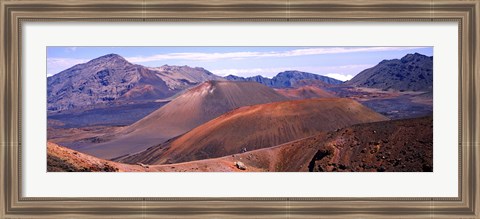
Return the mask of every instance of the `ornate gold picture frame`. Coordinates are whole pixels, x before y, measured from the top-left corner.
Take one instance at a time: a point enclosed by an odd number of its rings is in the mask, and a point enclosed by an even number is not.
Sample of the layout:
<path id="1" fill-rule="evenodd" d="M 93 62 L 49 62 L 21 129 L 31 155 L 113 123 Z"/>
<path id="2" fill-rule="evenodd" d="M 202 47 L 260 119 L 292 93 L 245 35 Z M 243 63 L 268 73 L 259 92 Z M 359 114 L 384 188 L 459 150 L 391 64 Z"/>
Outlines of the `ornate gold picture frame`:
<path id="1" fill-rule="evenodd" d="M 0 218 L 155 218 L 159 217 L 212 218 L 313 218 L 324 217 L 341 218 L 376 217 L 415 218 L 480 218 L 479 168 L 480 122 L 479 60 L 479 24 L 480 2 L 476 0 L 461 0 L 380 1 L 374 0 L 356 1 L 352 0 L 340 1 L 285 1 L 265 0 L 257 1 L 217 0 L 195 1 L 185 0 L 177 1 L 145 0 L 141 1 L 121 0 L 90 0 L 68 1 L 40 0 L 0 0 L 0 91 L 0 143 L 0 177 L 1 181 L 0 198 Z M 22 80 L 22 41 L 21 37 L 22 25 L 26 22 L 70 21 L 95 22 L 213 22 L 257 22 L 261 21 L 282 22 L 352 22 L 362 21 L 377 22 L 437 22 L 448 21 L 457 23 L 459 28 L 459 115 L 451 115 L 459 117 L 459 197 L 434 198 L 430 197 L 408 198 L 387 197 L 375 198 L 364 197 L 340 198 L 270 198 L 266 197 L 246 198 L 148 198 L 144 197 L 126 198 L 80 198 L 76 197 L 60 198 L 51 197 L 37 198 L 23 196 L 21 167 L 22 139 L 21 127 L 22 115 Z"/>

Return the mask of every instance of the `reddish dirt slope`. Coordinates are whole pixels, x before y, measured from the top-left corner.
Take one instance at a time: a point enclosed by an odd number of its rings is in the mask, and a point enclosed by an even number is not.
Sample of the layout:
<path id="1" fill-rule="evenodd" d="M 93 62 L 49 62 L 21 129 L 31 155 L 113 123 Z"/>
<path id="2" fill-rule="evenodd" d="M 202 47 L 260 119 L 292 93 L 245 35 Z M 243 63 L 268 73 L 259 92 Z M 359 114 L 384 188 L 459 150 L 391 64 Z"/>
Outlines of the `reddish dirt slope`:
<path id="1" fill-rule="evenodd" d="M 162 165 L 145 165 L 137 164 L 131 165 L 107 161 L 64 148 L 52 143 L 48 143 L 48 171 L 110 171 L 133 172 L 137 171 L 154 172 L 227 172 L 235 171 L 240 172 L 274 172 L 327 171 L 331 172 L 342 171 L 350 171 L 423 172 L 431 172 L 433 168 L 433 140 L 432 117 L 414 119 L 390 121 L 360 124 L 327 133 L 323 133 L 277 146 L 211 159 L 174 164 Z M 245 171 L 235 167 L 234 162 L 242 162 L 246 167 Z"/>
<path id="2" fill-rule="evenodd" d="M 173 164 L 157 165 L 152 165 L 157 171 L 188 172 L 304 172 L 308 171 L 308 165 L 311 159 L 311 155 L 316 153 L 318 140 L 324 139 L 325 134 L 319 134 L 314 136 L 276 146 L 275 147 L 260 149 L 248 152 L 231 155 L 217 158 Z M 242 162 L 247 168 L 244 170 L 239 169 L 235 164 L 235 162 Z"/>
<path id="3" fill-rule="evenodd" d="M 94 157 L 64 147 L 48 141 L 47 146 L 47 171 L 50 172 L 134 172 L 143 171 L 143 167 L 140 166 L 123 164 L 105 160 Z"/>
<path id="4" fill-rule="evenodd" d="M 302 99 L 323 98 L 332 98 L 336 97 L 335 95 L 315 86 L 301 86 L 303 87 L 293 88 L 276 89 L 274 90 L 281 94 L 290 99 Z"/>
<path id="5" fill-rule="evenodd" d="M 274 146 L 294 140 L 311 136 L 319 132 L 333 130 L 354 124 L 387 120 L 387 118 L 350 99 L 315 99 L 278 102 L 245 107 L 229 112 L 200 126 L 181 136 L 158 146 L 152 147 L 141 153 L 119 159 L 120 162 L 133 163 L 139 162 L 151 164 L 177 163 L 219 157 L 239 153 L 244 148 L 248 151 Z"/>
<path id="6" fill-rule="evenodd" d="M 182 134 L 214 118 L 239 107 L 288 100 L 270 88 L 254 82 L 212 81 L 208 81 L 190 90 L 176 98 L 169 103 L 135 123 L 118 131 L 95 140 L 103 143 L 87 143 L 74 149 L 102 158 L 109 159 L 123 155 L 141 151 L 149 147 L 163 142 L 171 138 Z"/>
<path id="7" fill-rule="evenodd" d="M 155 166 L 157 171 L 198 172 L 222 172 L 227 171 L 250 172 L 295 172 L 316 171 L 339 172 L 375 172 L 379 171 L 392 172 L 433 172 L 433 140 L 432 117 L 360 124 L 330 132 L 326 134 L 321 134 L 280 145 L 275 147 L 262 149 L 218 158 L 173 164 Z M 241 170 L 233 164 L 240 161 L 246 166 L 246 170 Z"/>

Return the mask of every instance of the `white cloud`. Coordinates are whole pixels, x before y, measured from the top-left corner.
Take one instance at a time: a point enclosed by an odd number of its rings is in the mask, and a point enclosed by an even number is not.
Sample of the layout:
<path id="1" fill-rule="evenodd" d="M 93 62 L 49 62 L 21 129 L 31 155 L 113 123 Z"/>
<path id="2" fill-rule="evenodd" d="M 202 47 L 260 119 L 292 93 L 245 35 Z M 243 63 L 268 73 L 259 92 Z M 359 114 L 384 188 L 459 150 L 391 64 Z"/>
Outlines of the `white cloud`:
<path id="1" fill-rule="evenodd" d="M 69 52 L 75 52 L 77 49 L 77 47 L 66 47 L 66 51 Z"/>
<path id="2" fill-rule="evenodd" d="M 330 66 L 330 68 L 347 69 L 364 69 L 369 68 L 375 66 L 374 64 L 359 64 L 355 65 L 351 65 L 337 66 Z"/>
<path id="3" fill-rule="evenodd" d="M 342 81 L 346 81 L 351 79 L 355 76 L 349 74 L 347 75 L 336 73 L 327 73 L 329 74 L 325 74 L 325 76 L 336 79 Z"/>
<path id="4" fill-rule="evenodd" d="M 47 58 L 47 75 L 53 75 L 71 67 L 77 64 L 84 63 L 88 61 L 87 59 L 64 58 L 63 58 Z"/>
<path id="5" fill-rule="evenodd" d="M 233 68 L 229 69 L 219 69 L 211 70 L 211 72 L 217 75 L 221 76 L 236 75 L 236 76 L 249 77 L 254 76 L 261 75 L 265 77 L 269 77 L 270 78 L 274 76 L 278 73 L 287 70 L 291 69 L 289 68 L 248 68 L 244 69 L 236 68 Z"/>
<path id="6" fill-rule="evenodd" d="M 327 47 L 300 49 L 285 51 L 273 52 L 237 52 L 215 53 L 171 53 L 148 56 L 127 57 L 126 59 L 131 62 L 138 63 L 167 60 L 184 60 L 209 61 L 223 59 L 238 59 L 251 58 L 274 57 L 284 57 L 303 56 L 310 55 L 333 54 L 363 52 L 395 51 L 408 50 L 421 48 L 425 47 Z"/>
<path id="7" fill-rule="evenodd" d="M 363 70 L 374 66 L 374 64 L 358 64 L 354 65 L 330 66 L 306 66 L 286 67 L 264 68 L 240 68 L 218 69 L 213 69 L 209 71 L 220 76 L 234 75 L 244 77 L 250 77 L 258 75 L 261 75 L 265 77 L 271 78 L 281 72 L 289 70 L 295 70 L 323 75 L 344 81 L 349 80 L 355 76 L 355 75 Z M 338 73 L 331 73 L 336 72 Z"/>
<path id="8" fill-rule="evenodd" d="M 47 61 L 49 65 L 62 66 L 67 66 L 69 65 L 71 67 L 73 65 L 86 62 L 88 61 L 87 59 L 83 59 L 67 58 L 48 58 Z"/>

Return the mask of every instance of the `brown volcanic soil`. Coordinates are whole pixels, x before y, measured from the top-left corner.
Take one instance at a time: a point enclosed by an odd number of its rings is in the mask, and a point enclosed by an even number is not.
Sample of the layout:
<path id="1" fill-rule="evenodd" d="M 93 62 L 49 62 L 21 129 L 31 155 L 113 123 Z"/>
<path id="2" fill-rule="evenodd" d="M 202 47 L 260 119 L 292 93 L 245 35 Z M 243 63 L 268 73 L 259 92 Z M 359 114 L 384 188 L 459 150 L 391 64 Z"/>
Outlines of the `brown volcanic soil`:
<path id="1" fill-rule="evenodd" d="M 283 144 L 275 147 L 261 149 L 249 152 L 216 158 L 175 164 L 159 165 L 152 166 L 158 171 L 193 172 L 223 172 L 227 171 L 250 172 L 303 172 L 307 171 L 348 172 L 433 172 L 433 140 L 432 117 L 421 118 L 360 124 L 330 132 L 327 134 L 321 133 L 317 135 Z M 233 164 L 239 161 L 246 165 L 246 170 L 241 170 Z"/>
<path id="2" fill-rule="evenodd" d="M 208 81 L 186 92 L 159 109 L 135 123 L 110 134 L 99 138 L 95 138 L 93 142 L 86 142 L 76 146 L 73 149 L 102 158 L 109 159 L 127 154 L 135 153 L 143 150 L 150 146 L 161 143 L 171 138 L 182 134 L 208 121 L 234 109 L 244 106 L 288 100 L 270 88 L 255 82 L 212 81 Z"/>
<path id="3" fill-rule="evenodd" d="M 310 171 L 386 171 L 391 172 L 395 171 L 410 172 L 415 172 L 420 171 L 429 172 L 433 171 L 433 122 L 432 117 L 424 117 L 415 119 L 397 120 L 389 122 L 382 122 L 366 124 L 361 124 L 339 130 L 328 134 L 326 140 L 316 153 L 309 166 Z"/>
<path id="4" fill-rule="evenodd" d="M 242 172 L 287 172 L 328 171 L 332 172 L 343 171 L 357 171 L 416 172 L 433 171 L 433 122 L 432 117 L 421 118 L 360 124 L 326 133 L 322 133 L 306 138 L 290 142 L 277 146 L 211 159 L 174 164 L 160 165 L 146 165 L 136 164 L 132 165 L 103 160 L 68 149 L 49 142 L 48 147 L 48 171 L 87 171 L 152 172 L 229 172 L 233 171 Z M 233 164 L 239 161 L 246 165 L 246 170 L 241 170 Z"/>
<path id="5" fill-rule="evenodd" d="M 70 128 L 65 128 L 47 127 L 47 137 L 48 141 L 64 145 L 62 144 L 65 142 L 88 141 L 90 142 L 97 138 L 97 136 L 103 135 L 107 133 L 110 133 L 121 128 L 122 127 L 106 126 L 91 126 L 93 127 Z"/>
<path id="6" fill-rule="evenodd" d="M 276 89 L 274 90 L 281 94 L 290 99 L 302 99 L 323 98 L 335 98 L 336 96 L 320 88 L 313 86 L 301 86 L 303 87 L 294 88 L 290 88 Z"/>
<path id="7" fill-rule="evenodd" d="M 319 132 L 333 130 L 354 124 L 387 120 L 387 118 L 350 99 L 333 98 L 335 99 L 314 99 L 280 102 L 244 107 L 227 113 L 198 127 L 179 137 L 136 154 L 118 159 L 117 161 L 132 163 L 140 162 L 151 164 L 160 164 L 175 163 L 219 157 L 239 153 L 244 148 L 248 151 L 274 146 L 294 140 L 311 136 Z"/>
<path id="8" fill-rule="evenodd" d="M 138 165 L 128 165 L 104 160 L 81 153 L 58 145 L 49 141 L 47 144 L 47 171 L 50 172 L 136 172 L 143 171 L 144 168 Z"/>
<path id="9" fill-rule="evenodd" d="M 251 151 L 217 158 L 173 164 L 154 165 L 150 166 L 158 171 L 179 172 L 308 172 L 308 165 L 312 158 L 311 155 L 316 153 L 318 141 L 325 138 L 325 133 L 319 133 L 321 134 L 306 138 L 283 144 L 278 146 Z M 242 162 L 247 166 L 247 170 L 241 170 L 234 165 L 234 162 Z"/>

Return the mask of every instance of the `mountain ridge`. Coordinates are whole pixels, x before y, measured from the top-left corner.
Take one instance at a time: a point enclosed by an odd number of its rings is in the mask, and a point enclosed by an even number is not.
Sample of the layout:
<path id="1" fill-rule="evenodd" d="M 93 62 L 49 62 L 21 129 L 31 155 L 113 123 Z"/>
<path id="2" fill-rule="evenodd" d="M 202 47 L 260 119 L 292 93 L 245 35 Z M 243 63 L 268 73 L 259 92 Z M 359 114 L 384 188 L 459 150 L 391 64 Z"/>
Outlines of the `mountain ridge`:
<path id="1" fill-rule="evenodd" d="M 124 104 L 134 102 L 154 101 L 172 96 L 181 91 L 208 80 L 226 80 L 221 77 L 217 76 L 202 68 L 194 68 L 187 66 L 164 66 L 153 68 L 131 63 L 121 56 L 116 54 L 108 54 L 91 60 L 85 63 L 78 64 L 47 78 L 47 110 L 50 112 L 56 112 L 81 108 L 89 108 L 106 105 Z"/>
<path id="2" fill-rule="evenodd" d="M 327 84 L 339 84 L 343 83 L 342 81 L 325 76 L 320 75 L 311 73 L 294 70 L 284 71 L 279 73 L 271 79 L 259 75 L 251 77 L 242 77 L 231 75 L 225 76 L 226 80 L 237 81 L 254 81 L 265 85 L 274 88 L 291 88 L 295 87 L 298 81 L 307 79 L 314 80 L 318 80 L 323 82 Z"/>
<path id="3" fill-rule="evenodd" d="M 347 85 L 362 87 L 376 88 L 386 90 L 390 89 L 404 91 L 431 91 L 433 88 L 433 56 L 427 56 L 417 53 L 412 54 L 408 54 L 400 59 L 383 60 L 373 67 L 363 70 L 350 80 L 344 83 Z"/>

